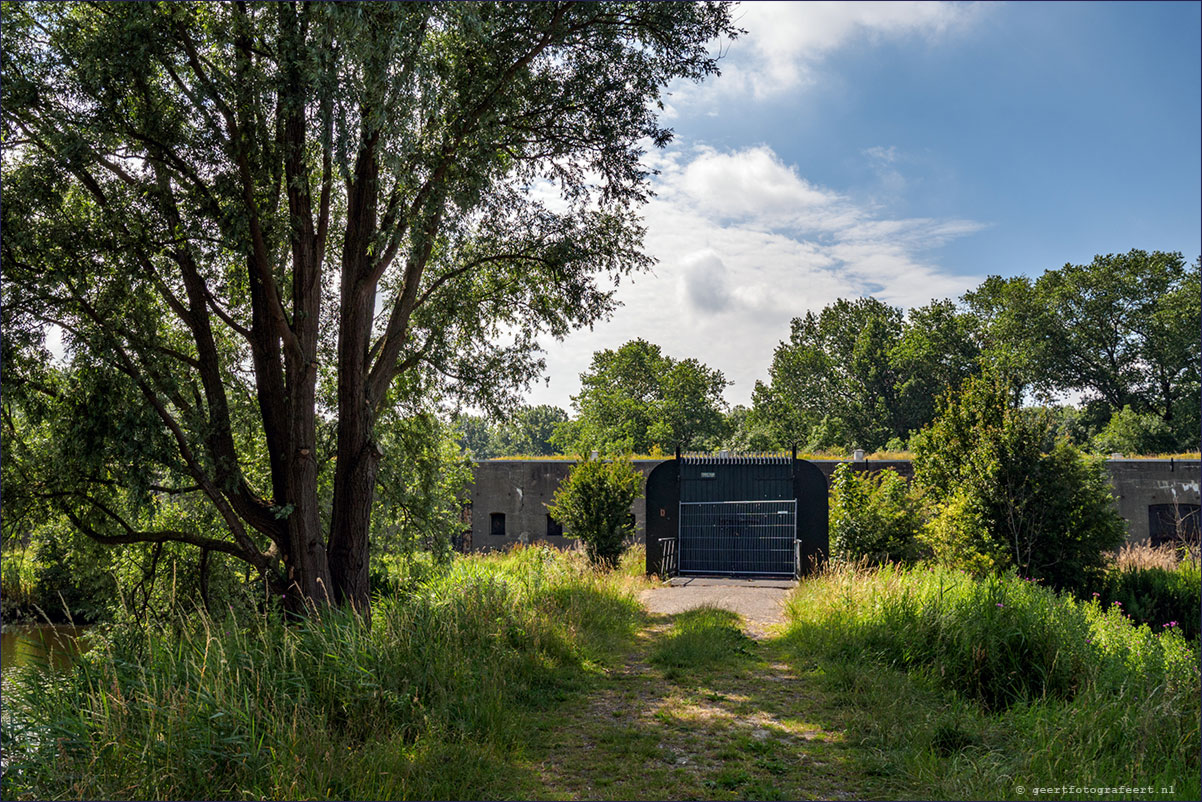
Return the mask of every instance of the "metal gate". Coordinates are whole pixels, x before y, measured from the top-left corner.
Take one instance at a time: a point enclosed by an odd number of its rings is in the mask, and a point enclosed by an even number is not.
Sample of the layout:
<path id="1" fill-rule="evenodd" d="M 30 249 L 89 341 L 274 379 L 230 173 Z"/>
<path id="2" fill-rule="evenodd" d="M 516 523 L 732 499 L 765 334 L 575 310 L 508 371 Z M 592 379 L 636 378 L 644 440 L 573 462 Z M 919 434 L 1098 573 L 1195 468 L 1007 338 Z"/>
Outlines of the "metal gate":
<path id="1" fill-rule="evenodd" d="M 795 549 L 797 502 L 793 500 L 680 502 L 678 567 L 681 574 L 713 573 L 794 576 L 796 569 L 796 553 Z"/>

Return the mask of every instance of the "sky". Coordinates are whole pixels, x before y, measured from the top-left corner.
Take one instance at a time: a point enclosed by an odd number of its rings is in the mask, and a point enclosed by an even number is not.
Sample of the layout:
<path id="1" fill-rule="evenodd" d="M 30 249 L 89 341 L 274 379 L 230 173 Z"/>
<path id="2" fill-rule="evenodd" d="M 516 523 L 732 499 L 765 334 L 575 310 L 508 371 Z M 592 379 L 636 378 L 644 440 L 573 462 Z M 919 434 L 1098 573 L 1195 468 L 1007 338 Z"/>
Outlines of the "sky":
<path id="1" fill-rule="evenodd" d="M 654 269 L 624 282 L 617 293 L 621 306 L 608 320 L 545 345 L 547 372 L 526 396 L 527 403 L 569 407 L 594 351 L 642 337 L 676 359 L 697 358 L 733 382 L 725 394 L 729 404 L 749 404 L 756 380 L 767 380 L 774 349 L 788 337 L 790 320 L 838 299 L 871 295 L 903 309 L 961 295 L 992 274 L 1038 276 L 1042 271 L 1132 249 L 1181 251 L 1190 262 L 1202 253 L 1202 3 L 885 3 L 743 3 L 734 13 L 746 35 L 722 44 L 721 77 L 670 86 L 663 118 L 676 134 L 669 147 L 648 154 L 656 196 L 644 209 L 647 251 L 658 260 Z"/>

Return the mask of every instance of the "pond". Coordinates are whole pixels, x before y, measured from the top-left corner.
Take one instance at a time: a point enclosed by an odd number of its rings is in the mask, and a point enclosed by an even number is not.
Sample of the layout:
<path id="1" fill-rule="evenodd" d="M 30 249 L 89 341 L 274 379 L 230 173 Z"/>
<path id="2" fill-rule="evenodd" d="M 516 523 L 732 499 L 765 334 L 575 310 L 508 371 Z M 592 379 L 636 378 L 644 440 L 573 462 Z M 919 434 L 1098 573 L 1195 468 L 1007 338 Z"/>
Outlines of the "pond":
<path id="1" fill-rule="evenodd" d="M 7 674 L 14 668 L 27 665 L 45 666 L 58 670 L 69 668 L 74 657 L 87 649 L 86 627 L 69 625 L 6 625 L 0 633 L 0 673 Z"/>

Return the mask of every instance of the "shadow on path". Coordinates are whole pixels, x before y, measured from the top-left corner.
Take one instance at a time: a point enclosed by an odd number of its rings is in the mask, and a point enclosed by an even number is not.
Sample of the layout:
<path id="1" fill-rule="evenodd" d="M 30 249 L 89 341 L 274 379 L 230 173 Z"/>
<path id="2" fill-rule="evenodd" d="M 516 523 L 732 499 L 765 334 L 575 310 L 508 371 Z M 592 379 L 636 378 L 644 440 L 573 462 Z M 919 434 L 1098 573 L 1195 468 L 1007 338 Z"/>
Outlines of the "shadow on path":
<path id="1" fill-rule="evenodd" d="M 742 622 L 755 641 L 728 631 L 744 645 L 720 660 L 707 659 L 702 641 L 696 665 L 663 665 L 665 646 L 696 613 L 656 614 L 653 602 L 651 619 L 621 666 L 606 673 L 594 691 L 568 701 L 537 723 L 523 760 L 532 782 L 523 795 L 544 799 L 854 799 L 862 782 L 833 710 L 816 689 L 815 678 L 801 675 L 791 666 L 782 643 L 770 637 L 772 621 Z M 719 612 L 733 623 L 725 625 L 734 631 L 741 622 L 734 616 Z"/>

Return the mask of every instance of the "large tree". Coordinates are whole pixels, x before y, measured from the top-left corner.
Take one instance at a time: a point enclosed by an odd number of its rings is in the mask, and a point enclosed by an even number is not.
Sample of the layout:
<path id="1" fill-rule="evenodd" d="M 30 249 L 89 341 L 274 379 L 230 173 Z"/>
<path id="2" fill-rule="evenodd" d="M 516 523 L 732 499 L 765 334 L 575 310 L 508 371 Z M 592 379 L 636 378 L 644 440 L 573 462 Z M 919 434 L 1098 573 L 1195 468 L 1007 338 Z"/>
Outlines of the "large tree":
<path id="1" fill-rule="evenodd" d="M 771 421 L 780 444 L 800 443 L 812 447 L 842 445 L 875 448 L 883 445 L 899 429 L 892 419 L 901 414 L 897 401 L 897 378 L 887 356 L 901 336 L 903 311 L 873 298 L 850 300 L 840 299 L 817 314 L 810 312 L 792 321 L 790 340 L 779 345 L 772 360 L 769 383 L 757 382 L 754 395 L 758 416 Z"/>
<path id="2" fill-rule="evenodd" d="M 717 70 L 708 42 L 734 33 L 726 4 L 244 3 L 5 3 L 3 10 L 3 274 L 6 435 L 28 459 L 44 450 L 20 447 L 31 426 L 31 397 L 45 395 L 60 432 L 91 431 L 86 455 L 59 443 L 68 465 L 21 464 L 30 495 L 50 501 L 82 531 L 101 542 L 179 541 L 233 554 L 256 567 L 289 604 L 368 601 L 368 533 L 382 451 L 374 426 L 400 376 L 403 391 L 451 394 L 488 408 L 540 371 L 536 338 L 593 322 L 612 308 L 611 278 L 647 265 L 636 208 L 648 195 L 642 148 L 671 138 L 656 118 L 663 86 L 675 78 L 700 79 Z M 203 500 L 221 524 L 217 529 L 155 518 L 164 492 Z M 49 332 L 63 332 L 67 363 L 61 381 L 44 381 Z M 332 508 L 326 518 L 317 499 L 324 470 L 332 471 Z"/>
<path id="3" fill-rule="evenodd" d="M 934 416 L 934 396 L 957 386 L 976 369 L 977 348 L 973 342 L 974 321 L 948 301 L 936 301 L 907 313 L 871 297 L 852 300 L 840 299 L 815 314 L 811 312 L 792 321 L 790 339 L 777 347 L 771 366 L 769 383 L 756 382 L 752 418 L 766 427 L 779 447 L 797 443 L 810 448 L 845 447 L 881 448 L 892 438 L 906 439 L 910 432 L 928 423 Z"/>
<path id="4" fill-rule="evenodd" d="M 980 323 L 979 334 L 983 358 L 1015 383 L 1018 391 L 1032 391 L 1046 398 L 1059 394 L 1079 392 L 1084 403 L 1086 428 L 1103 427 L 1111 417 L 1130 407 L 1128 415 L 1157 417 L 1171 448 L 1195 448 L 1197 443 L 1199 395 L 1198 333 L 1202 318 L 1199 260 L 1189 265 L 1180 253 L 1134 250 L 1127 253 L 1096 256 L 1091 263 L 1048 270 L 1035 280 L 1024 277 L 1005 279 L 993 275 L 963 298 Z"/>
<path id="5" fill-rule="evenodd" d="M 604 454 L 648 453 L 654 449 L 670 452 L 678 447 L 686 450 L 710 447 L 725 434 L 723 391 L 728 384 L 721 371 L 709 368 L 695 359 L 678 360 L 663 354 L 659 346 L 637 338 L 614 350 L 606 349 L 596 352 L 588 370 L 581 374 L 582 391 L 571 399 L 579 417 L 571 425 L 559 427 L 553 440 L 564 453 L 587 453 L 594 448 Z"/>
<path id="6" fill-rule="evenodd" d="M 990 275 L 979 286 L 965 294 L 962 299 L 976 321 L 975 338 L 980 351 L 981 361 L 1008 378 L 1019 397 L 1031 391 L 1045 399 L 1056 391 L 1056 378 L 1048 369 L 1052 344 L 1051 334 L 1053 323 L 1046 299 L 1036 288 L 1035 283 L 1025 276 L 1005 278 Z"/>
<path id="7" fill-rule="evenodd" d="M 1088 400 L 1102 401 L 1113 415 L 1129 405 L 1138 413 L 1154 413 L 1171 426 L 1176 416 L 1186 414 L 1193 420 L 1185 427 L 1183 447 L 1196 443 L 1199 377 L 1198 348 L 1202 309 L 1199 262 L 1188 264 L 1180 253 L 1134 250 L 1124 254 L 1099 255 L 1088 265 L 1067 264 L 1062 268 L 1045 272 L 1035 284 L 1049 310 L 1050 328 L 1048 369 L 1061 389 L 1083 392 Z"/>
<path id="8" fill-rule="evenodd" d="M 521 406 L 509 414 L 497 428 L 495 438 L 495 449 L 498 455 L 547 456 L 557 453 L 552 441 L 556 427 L 568 421 L 567 411 L 552 405 Z"/>

